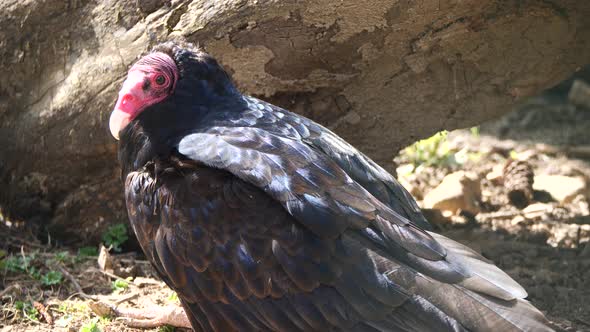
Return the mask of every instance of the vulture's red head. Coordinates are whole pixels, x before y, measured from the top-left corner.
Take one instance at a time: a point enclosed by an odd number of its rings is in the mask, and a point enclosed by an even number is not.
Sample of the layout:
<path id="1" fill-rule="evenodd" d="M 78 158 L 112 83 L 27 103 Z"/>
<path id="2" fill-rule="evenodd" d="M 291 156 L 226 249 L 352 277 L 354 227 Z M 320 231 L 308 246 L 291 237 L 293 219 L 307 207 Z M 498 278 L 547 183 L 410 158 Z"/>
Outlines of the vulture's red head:
<path id="1" fill-rule="evenodd" d="M 119 92 L 119 96 L 110 118 L 109 125 L 111 133 L 115 138 L 119 139 L 119 131 L 124 128 L 146 108 L 163 100 L 173 93 L 177 81 L 179 76 L 179 72 L 175 62 L 168 54 L 161 52 L 155 52 L 145 56 L 135 63 L 128 72 L 128 76 Z"/>
<path id="2" fill-rule="evenodd" d="M 182 45 L 172 42 L 168 42 L 156 46 L 153 51 L 140 59 L 129 69 L 127 77 L 119 93 L 115 107 L 110 117 L 109 125 L 111 133 L 118 140 L 120 132 L 143 113 L 150 113 L 160 121 L 166 122 L 166 118 L 173 118 L 179 113 L 188 111 L 174 105 L 163 105 L 164 103 L 186 105 L 194 105 L 207 102 L 222 96 L 233 95 L 237 92 L 228 75 L 214 59 L 206 53 L 190 44 Z M 159 107 L 160 111 L 147 111 Z M 168 109 L 164 113 L 162 109 Z"/>

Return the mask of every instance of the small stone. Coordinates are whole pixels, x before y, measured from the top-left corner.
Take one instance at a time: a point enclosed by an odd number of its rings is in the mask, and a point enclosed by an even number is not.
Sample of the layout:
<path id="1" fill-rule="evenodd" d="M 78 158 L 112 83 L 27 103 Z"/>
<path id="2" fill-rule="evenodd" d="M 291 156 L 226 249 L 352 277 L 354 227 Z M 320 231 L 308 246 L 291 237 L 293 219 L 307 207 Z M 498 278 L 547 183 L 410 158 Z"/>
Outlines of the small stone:
<path id="1" fill-rule="evenodd" d="M 465 225 L 469 223 L 471 219 L 464 215 L 452 215 L 450 218 L 452 224 L 457 225 Z"/>
<path id="2" fill-rule="evenodd" d="M 139 273 L 139 268 L 137 265 L 123 266 L 119 266 L 121 262 L 118 262 L 118 266 L 116 266 L 114 270 L 114 274 L 121 277 L 121 278 L 134 277 Z"/>
<path id="3" fill-rule="evenodd" d="M 492 197 L 494 194 L 495 193 L 490 190 L 484 189 L 482 191 L 482 197 Z"/>
<path id="4" fill-rule="evenodd" d="M 336 104 L 341 111 L 347 113 L 351 108 L 351 106 L 347 99 L 344 95 L 339 95 L 335 97 L 335 100 Z"/>
<path id="5" fill-rule="evenodd" d="M 577 210 L 577 213 L 580 215 L 586 216 L 590 215 L 590 206 L 585 196 L 583 195 L 578 195 L 573 201 L 573 202 L 576 206 Z"/>
<path id="6" fill-rule="evenodd" d="M 423 194 L 418 186 L 415 185 L 410 182 L 403 177 L 399 177 L 398 181 L 414 198 L 419 200 L 423 198 Z"/>
<path id="7" fill-rule="evenodd" d="M 106 303 L 105 303 L 98 301 L 90 301 L 89 303 L 88 301 L 88 306 L 97 316 L 101 317 L 116 316 L 112 306 Z"/>
<path id="8" fill-rule="evenodd" d="M 135 279 L 134 277 L 133 283 L 140 288 L 152 285 L 162 285 L 164 284 L 160 281 L 156 280 L 152 278 L 140 277 L 136 277 Z"/>
<path id="9" fill-rule="evenodd" d="M 446 176 L 438 186 L 426 194 L 424 201 L 424 208 L 437 209 L 456 213 L 461 210 L 467 211 L 474 215 L 480 212 L 479 204 L 478 203 L 481 197 L 480 181 L 476 174 L 459 171 Z"/>
<path id="10" fill-rule="evenodd" d="M 493 168 L 491 172 L 486 175 L 486 179 L 490 181 L 495 183 L 499 183 L 502 182 L 503 176 L 504 165 L 502 164 L 498 164 L 493 167 Z"/>
<path id="11" fill-rule="evenodd" d="M 357 113 L 353 111 L 351 111 L 346 115 L 344 116 L 344 120 L 348 123 L 354 125 L 360 123 L 361 119 L 360 115 Z"/>
<path id="12" fill-rule="evenodd" d="M 443 209 L 442 214 L 445 218 L 449 218 L 453 216 L 455 213 L 455 212 L 448 210 L 444 210 Z"/>
<path id="13" fill-rule="evenodd" d="M 554 199 L 563 204 L 571 202 L 577 196 L 581 194 L 587 196 L 587 185 L 585 179 L 581 177 L 572 177 L 560 175 L 539 175 L 534 177 L 534 182 L 533 187 L 535 190 L 548 192 Z"/>
<path id="14" fill-rule="evenodd" d="M 577 106 L 582 106 L 590 109 L 590 85 L 584 81 L 579 79 L 574 81 L 570 89 L 568 96 L 569 101 L 573 104 Z"/>
<path id="15" fill-rule="evenodd" d="M 396 169 L 396 173 L 400 179 L 409 175 L 413 172 L 415 168 L 413 164 L 408 164 L 410 163 L 406 164 L 403 164 L 399 165 Z"/>
<path id="16" fill-rule="evenodd" d="M 529 219 L 534 219 L 543 215 L 549 213 L 553 210 L 553 206 L 551 204 L 541 203 L 534 203 L 529 205 L 525 208 L 522 211 L 525 217 Z"/>
<path id="17" fill-rule="evenodd" d="M 523 224 L 526 220 L 526 218 L 525 217 L 521 215 L 517 215 L 511 220 L 511 224 L 514 226 L 517 226 Z"/>
<path id="18" fill-rule="evenodd" d="M 522 161 L 527 161 L 533 159 L 537 156 L 539 155 L 539 154 L 538 150 L 534 149 L 528 149 L 518 153 L 518 157 L 517 160 Z"/>
<path id="19" fill-rule="evenodd" d="M 441 210 L 435 209 L 422 209 L 422 212 L 425 217 L 431 224 L 436 225 L 446 225 L 451 223 L 451 221 L 448 217 L 444 216 Z"/>
<path id="20" fill-rule="evenodd" d="M 408 66 L 414 73 L 419 74 L 425 71 L 428 66 L 429 60 L 421 54 L 413 54 L 407 56 L 403 58 L 404 61 Z"/>

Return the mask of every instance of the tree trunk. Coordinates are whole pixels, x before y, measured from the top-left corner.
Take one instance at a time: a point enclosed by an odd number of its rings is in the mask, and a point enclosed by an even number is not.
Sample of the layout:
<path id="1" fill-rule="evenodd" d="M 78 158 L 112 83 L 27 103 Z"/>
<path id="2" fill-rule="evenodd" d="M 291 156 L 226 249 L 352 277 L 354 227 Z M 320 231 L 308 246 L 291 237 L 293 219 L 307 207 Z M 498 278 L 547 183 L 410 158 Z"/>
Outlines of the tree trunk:
<path id="1" fill-rule="evenodd" d="M 562 80 L 590 59 L 590 2 L 575 0 L 533 0 L 511 1 L 489 0 L 336 0 L 324 1 L 232 0 L 218 1 L 62 0 L 26 1 L 15 0 L 0 2 L 0 67 L 5 77 L 0 82 L 0 177 L 3 189 L 0 198 L 4 213 L 16 218 L 48 225 L 51 232 L 77 239 L 96 239 L 108 223 L 127 221 L 116 159 L 116 142 L 108 135 L 107 121 L 125 72 L 137 57 L 159 42 L 176 37 L 200 44 L 221 61 L 243 91 L 261 97 L 326 124 L 387 168 L 396 149 L 439 130 L 470 126 L 507 112 L 516 99 L 538 92 Z"/>

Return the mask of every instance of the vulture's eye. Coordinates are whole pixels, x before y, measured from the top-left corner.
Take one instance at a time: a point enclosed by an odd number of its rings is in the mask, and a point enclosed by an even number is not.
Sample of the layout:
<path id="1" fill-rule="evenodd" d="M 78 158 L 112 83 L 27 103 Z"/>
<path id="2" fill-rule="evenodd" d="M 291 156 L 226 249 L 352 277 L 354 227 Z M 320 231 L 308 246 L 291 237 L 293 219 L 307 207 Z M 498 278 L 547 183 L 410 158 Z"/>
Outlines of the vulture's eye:
<path id="1" fill-rule="evenodd" d="M 166 78 L 162 75 L 158 75 L 155 80 L 156 84 L 162 86 L 160 85 L 164 85 L 166 82 Z"/>

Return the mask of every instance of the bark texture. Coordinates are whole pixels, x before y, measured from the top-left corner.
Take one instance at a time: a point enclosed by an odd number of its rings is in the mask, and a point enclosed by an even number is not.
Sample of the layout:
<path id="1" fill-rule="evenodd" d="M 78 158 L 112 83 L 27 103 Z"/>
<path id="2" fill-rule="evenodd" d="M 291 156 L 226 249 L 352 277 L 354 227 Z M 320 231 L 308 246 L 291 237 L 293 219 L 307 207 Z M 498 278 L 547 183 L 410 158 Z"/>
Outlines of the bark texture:
<path id="1" fill-rule="evenodd" d="M 0 2 L 0 68 L 5 79 L 0 80 L 0 199 L 5 215 L 48 225 L 52 233 L 70 234 L 76 239 L 96 239 L 108 223 L 126 220 L 115 154 L 117 145 L 108 133 L 107 120 L 126 70 L 138 56 L 159 42 L 175 37 L 201 44 L 225 65 L 241 89 L 326 124 L 387 168 L 397 148 L 439 130 L 470 126 L 509 111 L 515 99 L 533 94 L 562 80 L 590 60 L 590 2 L 575 0 L 420 0 L 340 0 L 280 1 L 276 0 L 174 1 L 107 0 L 103 1 L 11 0 Z"/>

